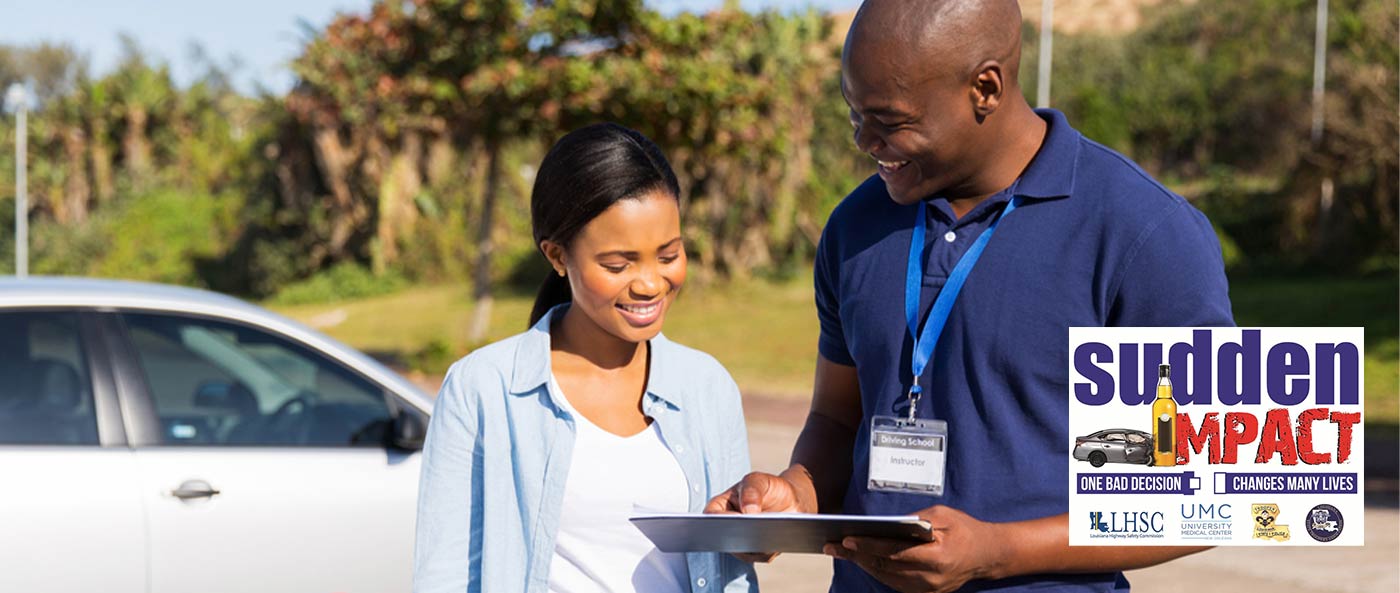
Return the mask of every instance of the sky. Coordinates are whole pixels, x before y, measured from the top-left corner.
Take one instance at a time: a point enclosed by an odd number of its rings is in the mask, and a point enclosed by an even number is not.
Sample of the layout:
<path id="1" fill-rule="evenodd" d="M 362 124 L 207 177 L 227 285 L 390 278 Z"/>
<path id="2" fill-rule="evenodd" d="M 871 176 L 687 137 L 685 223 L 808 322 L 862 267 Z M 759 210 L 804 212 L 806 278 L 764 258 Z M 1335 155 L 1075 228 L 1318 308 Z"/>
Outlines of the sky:
<path id="1" fill-rule="evenodd" d="M 305 39 L 301 21 L 321 29 L 339 12 L 365 12 L 373 2 L 369 0 L 7 0 L 0 4 L 0 44 L 25 46 L 45 42 L 70 44 L 88 57 L 94 74 L 103 74 L 118 62 L 123 52 L 117 35 L 125 32 L 135 39 L 144 52 L 170 65 L 177 84 L 187 84 L 204 70 L 192 59 L 191 44 L 197 41 L 211 61 L 228 71 L 231 64 L 234 84 L 241 92 L 251 93 L 260 87 L 275 93 L 285 92 L 295 81 L 286 64 L 297 55 Z M 742 0 L 747 9 L 772 8 L 786 10 L 813 6 L 824 9 L 853 9 L 859 0 Z M 724 0 L 646 0 L 649 5 L 668 14 L 686 10 L 703 11 L 721 5 Z"/>

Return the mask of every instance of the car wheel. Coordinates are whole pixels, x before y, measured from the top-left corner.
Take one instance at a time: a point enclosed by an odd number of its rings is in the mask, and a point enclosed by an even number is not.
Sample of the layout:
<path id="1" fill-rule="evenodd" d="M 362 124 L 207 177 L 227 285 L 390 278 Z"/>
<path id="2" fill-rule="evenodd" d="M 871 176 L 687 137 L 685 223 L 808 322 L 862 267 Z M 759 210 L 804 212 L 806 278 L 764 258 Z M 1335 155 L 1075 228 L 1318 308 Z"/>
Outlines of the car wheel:
<path id="1" fill-rule="evenodd" d="M 1106 462 L 1106 455 L 1100 451 L 1096 451 L 1089 454 L 1088 459 L 1093 467 L 1102 467 Z"/>

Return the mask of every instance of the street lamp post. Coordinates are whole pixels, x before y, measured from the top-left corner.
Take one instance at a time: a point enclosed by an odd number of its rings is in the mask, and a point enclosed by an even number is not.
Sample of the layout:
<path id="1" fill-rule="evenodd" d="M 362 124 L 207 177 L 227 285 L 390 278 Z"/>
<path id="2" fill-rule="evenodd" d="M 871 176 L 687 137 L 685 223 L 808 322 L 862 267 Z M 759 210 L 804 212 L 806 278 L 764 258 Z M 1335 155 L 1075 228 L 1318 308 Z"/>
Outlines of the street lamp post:
<path id="1" fill-rule="evenodd" d="M 1040 27 L 1040 31 L 1037 84 L 1037 107 L 1046 108 L 1050 106 L 1050 97 L 1051 69 L 1053 50 L 1053 22 L 1054 0 L 1043 0 Z"/>
<path id="2" fill-rule="evenodd" d="M 1325 128 L 1325 89 L 1328 31 L 1328 0 L 1318 0 L 1316 6 L 1316 25 L 1315 34 L 1312 100 L 1312 123 L 1310 133 L 1310 139 L 1313 149 L 1317 150 L 1323 139 Z M 1327 236 L 1331 211 L 1334 205 L 1334 194 L 1335 190 L 1332 172 L 1329 168 L 1324 168 L 1324 174 L 1321 183 L 1319 201 L 1317 244 L 1324 244 L 1329 240 Z"/>
<path id="3" fill-rule="evenodd" d="M 16 276 L 22 278 L 28 275 L 28 231 L 27 178 L 27 112 L 29 108 L 30 94 L 27 88 L 19 83 L 12 83 L 5 94 L 6 110 L 16 112 L 16 162 L 15 265 Z"/>
<path id="4" fill-rule="evenodd" d="M 1324 103 L 1327 53 L 1328 27 L 1328 0 L 1318 0 L 1316 7 L 1316 18 L 1314 60 L 1314 82 L 1312 94 L 1312 124 L 1310 138 L 1311 142 L 1315 145 L 1321 141 L 1324 130 L 1325 107 Z"/>

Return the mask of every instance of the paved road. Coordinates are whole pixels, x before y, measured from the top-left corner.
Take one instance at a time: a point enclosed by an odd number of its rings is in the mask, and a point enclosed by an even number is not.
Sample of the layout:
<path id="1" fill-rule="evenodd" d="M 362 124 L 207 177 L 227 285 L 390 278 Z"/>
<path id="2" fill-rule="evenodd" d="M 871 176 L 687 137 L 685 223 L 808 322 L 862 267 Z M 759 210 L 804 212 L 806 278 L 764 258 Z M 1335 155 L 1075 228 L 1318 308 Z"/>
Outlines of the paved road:
<path id="1" fill-rule="evenodd" d="M 1237 547 L 1217 548 L 1156 567 L 1127 573 L 1135 593 L 1200 593 L 1254 591 L 1272 593 L 1400 593 L 1400 511 L 1394 508 L 1368 508 L 1365 519 L 1367 543 L 1360 548 L 1334 548 L 1312 547 L 1277 549 Z M 755 470 L 778 471 L 785 467 L 805 413 L 805 402 L 756 399 L 746 402 L 751 454 Z M 831 575 L 830 559 L 817 555 L 783 555 L 770 564 L 757 567 L 763 593 L 804 593 L 825 591 Z"/>

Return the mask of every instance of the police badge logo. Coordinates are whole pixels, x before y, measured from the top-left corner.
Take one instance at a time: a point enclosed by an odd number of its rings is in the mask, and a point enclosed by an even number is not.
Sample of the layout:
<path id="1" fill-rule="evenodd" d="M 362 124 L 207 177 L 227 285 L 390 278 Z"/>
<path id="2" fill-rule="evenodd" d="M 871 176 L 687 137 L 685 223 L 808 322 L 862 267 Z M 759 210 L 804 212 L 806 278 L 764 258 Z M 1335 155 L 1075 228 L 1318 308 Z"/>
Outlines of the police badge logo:
<path id="1" fill-rule="evenodd" d="M 1326 504 L 1319 504 L 1310 510 L 1306 523 L 1306 530 L 1313 539 L 1320 542 L 1330 542 L 1340 537 L 1344 524 L 1342 515 L 1336 507 Z"/>
<path id="2" fill-rule="evenodd" d="M 1262 539 L 1282 542 L 1290 539 L 1290 531 L 1288 526 L 1276 523 L 1280 512 L 1278 504 L 1266 503 L 1268 504 L 1255 504 L 1251 505 L 1252 514 L 1255 522 L 1253 534 L 1253 539 Z"/>

